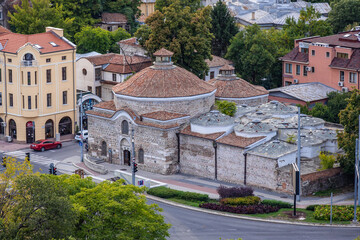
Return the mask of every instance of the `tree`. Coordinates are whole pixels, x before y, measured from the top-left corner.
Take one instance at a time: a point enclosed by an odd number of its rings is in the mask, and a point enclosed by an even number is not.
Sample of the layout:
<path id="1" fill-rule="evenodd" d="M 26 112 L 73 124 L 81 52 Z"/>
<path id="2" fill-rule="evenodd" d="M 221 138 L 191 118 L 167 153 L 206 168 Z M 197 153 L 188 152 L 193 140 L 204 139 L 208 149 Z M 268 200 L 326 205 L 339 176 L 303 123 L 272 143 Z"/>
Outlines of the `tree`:
<path id="1" fill-rule="evenodd" d="M 22 1 L 22 6 L 16 5 L 14 7 L 16 12 L 13 13 L 9 12 L 9 23 L 14 30 L 18 33 L 25 34 L 31 34 L 44 32 L 46 27 L 50 26 L 55 27 L 62 28 L 66 30 L 70 27 L 74 19 L 70 18 L 65 18 L 63 9 L 62 5 L 52 5 L 49 0 L 31 0 L 31 6 L 29 1 Z"/>
<path id="2" fill-rule="evenodd" d="M 191 11 L 191 12 L 195 12 L 197 10 L 201 7 L 201 1 L 199 0 L 180 0 L 180 4 L 182 8 L 189 7 L 190 7 Z M 157 0 L 155 3 L 155 10 L 160 10 L 158 11 L 163 12 L 164 8 L 168 7 L 175 1 L 171 0 Z"/>
<path id="3" fill-rule="evenodd" d="M 208 7 L 200 9 L 195 12 L 192 12 L 190 7 L 182 7 L 182 3 L 181 0 L 174 0 L 172 4 L 168 7 L 163 7 L 163 12 L 157 11 L 147 18 L 146 22 L 152 31 L 149 35 L 147 31 L 143 31 L 146 35 L 140 35 L 139 31 L 135 35 L 142 39 L 145 44 L 144 46 L 151 56 L 155 51 L 163 48 L 163 47 L 175 53 L 172 60 L 177 64 L 192 72 L 201 78 L 203 78 L 204 74 L 208 71 L 208 67 L 204 59 L 211 59 L 211 41 L 213 37 L 210 31 L 211 25 L 211 16 L 210 18 L 211 7 Z M 145 40 L 147 34 L 149 38 Z"/>
<path id="4" fill-rule="evenodd" d="M 168 233 L 169 225 L 164 223 L 164 217 L 157 213 L 162 210 L 154 204 L 150 205 L 146 204 L 146 198 L 142 194 L 145 189 L 136 187 L 132 185 L 123 185 L 124 181 L 117 181 L 113 183 L 105 181 L 92 188 L 82 188 L 81 191 L 70 197 L 77 212 L 78 222 L 76 225 L 76 238 L 83 239 L 140 239 L 138 240 L 165 239 L 169 236 Z"/>
<path id="5" fill-rule="evenodd" d="M 344 127 L 344 131 L 338 132 L 338 144 L 339 148 L 344 149 L 345 155 L 339 158 L 340 163 L 346 173 L 350 174 L 354 174 L 355 149 L 355 139 L 359 137 L 358 130 L 359 132 L 358 120 L 360 112 L 360 99 L 359 90 L 352 90 L 351 98 L 347 99 L 348 104 L 344 110 L 340 111 L 339 118 L 340 118 L 340 122 Z"/>
<path id="6" fill-rule="evenodd" d="M 225 100 L 223 101 L 216 101 L 215 104 L 218 110 L 222 113 L 226 115 L 231 116 L 231 117 L 235 115 L 237 109 L 236 104 L 235 102 L 230 102 Z"/>
<path id="7" fill-rule="evenodd" d="M 151 32 L 151 28 L 148 25 L 144 24 L 145 25 L 141 25 L 137 30 L 134 35 L 137 39 L 139 43 L 141 46 L 145 46 L 146 42 L 150 37 Z"/>
<path id="8" fill-rule="evenodd" d="M 218 1 L 211 11 L 212 25 L 211 32 L 214 36 L 214 39 L 212 41 L 212 54 L 223 57 L 226 53 L 227 48 L 230 43 L 230 39 L 238 33 L 238 29 L 235 23 L 234 17 L 232 17 L 226 5 L 222 1 Z"/>
<path id="9" fill-rule="evenodd" d="M 236 71 L 240 74 L 242 78 L 247 79 L 251 82 L 256 84 L 260 82 L 260 79 L 269 75 L 271 69 L 276 60 L 274 56 L 276 52 L 276 47 L 269 40 L 268 42 L 267 32 L 260 30 L 259 26 L 255 24 L 251 26 L 247 26 L 244 31 L 241 31 L 230 41 L 230 45 L 227 52 L 226 57 L 233 61 Z"/>
<path id="10" fill-rule="evenodd" d="M 110 32 L 106 30 L 102 29 L 98 27 L 92 27 L 88 26 L 83 28 L 82 31 L 75 34 L 75 41 L 77 45 L 77 52 L 82 53 L 90 52 L 92 51 L 96 51 L 104 54 L 110 51 L 114 52 L 119 53 L 119 46 L 117 46 L 117 42 L 121 40 L 129 38 L 131 35 L 124 30 L 125 29 L 120 28 L 113 32 Z"/>
<path id="11" fill-rule="evenodd" d="M 343 31 L 346 26 L 355 22 L 360 22 L 360 14 L 359 16 L 360 8 L 360 1 L 356 0 L 341 0 L 337 2 L 335 0 L 333 4 L 331 4 L 332 9 L 329 13 L 328 22 L 332 25 L 335 33 Z"/>

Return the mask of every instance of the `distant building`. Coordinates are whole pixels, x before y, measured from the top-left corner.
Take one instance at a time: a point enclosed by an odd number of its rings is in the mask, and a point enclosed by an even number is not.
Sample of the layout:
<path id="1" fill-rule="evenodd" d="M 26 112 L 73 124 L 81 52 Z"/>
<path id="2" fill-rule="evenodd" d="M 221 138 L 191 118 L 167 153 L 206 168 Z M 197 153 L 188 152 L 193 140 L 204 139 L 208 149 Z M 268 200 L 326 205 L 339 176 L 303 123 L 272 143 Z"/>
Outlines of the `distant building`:
<path id="1" fill-rule="evenodd" d="M 283 62 L 283 86 L 300 83 L 319 82 L 337 90 L 346 92 L 354 88 L 359 89 L 360 50 L 360 29 L 323 37 L 312 37 L 295 40 L 295 48 L 290 52 L 281 58 Z"/>
<path id="2" fill-rule="evenodd" d="M 153 13 L 154 13 L 155 9 L 155 4 L 156 0 L 142 0 L 140 5 L 139 8 L 141 10 L 141 14 L 138 20 L 140 24 L 145 24 L 145 19 Z"/>
<path id="3" fill-rule="evenodd" d="M 118 28 L 122 28 L 126 30 L 126 31 L 130 31 L 130 26 L 128 23 L 128 21 L 125 15 L 120 13 L 102 13 L 101 20 L 101 22 L 97 25 L 101 28 L 110 31 L 114 31 L 118 29 Z"/>
<path id="4" fill-rule="evenodd" d="M 229 60 L 213 55 L 212 56 L 212 60 L 206 59 L 205 61 L 207 64 L 209 68 L 209 70 L 204 79 L 206 81 L 208 81 L 217 77 L 219 73 L 221 67 L 223 67 L 226 65 L 233 65 L 233 62 Z"/>
<path id="5" fill-rule="evenodd" d="M 136 55 L 141 56 L 146 56 L 147 54 L 146 50 L 140 45 L 136 37 L 132 37 L 134 38 L 131 38 L 119 41 L 118 44 L 120 47 L 120 53 L 121 55 L 132 56 Z"/>

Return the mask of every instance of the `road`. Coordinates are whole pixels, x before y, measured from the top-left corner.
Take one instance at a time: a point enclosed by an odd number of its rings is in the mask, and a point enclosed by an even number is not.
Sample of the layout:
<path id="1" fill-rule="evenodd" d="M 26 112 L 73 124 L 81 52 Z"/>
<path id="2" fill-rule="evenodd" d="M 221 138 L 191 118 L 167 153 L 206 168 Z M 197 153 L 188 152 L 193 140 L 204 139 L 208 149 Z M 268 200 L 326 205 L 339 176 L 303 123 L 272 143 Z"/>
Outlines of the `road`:
<path id="1" fill-rule="evenodd" d="M 165 217 L 166 222 L 172 224 L 170 231 L 171 235 L 170 240 L 207 240 L 232 239 L 242 238 L 242 240 L 307 240 L 305 239 L 314 240 L 353 240 L 360 235 L 360 228 L 317 227 L 309 226 L 303 226 L 287 224 L 280 224 L 245 220 L 221 216 L 199 212 L 181 208 L 158 202 L 152 200 L 148 200 L 149 203 L 156 203 L 164 210 L 161 214 Z"/>

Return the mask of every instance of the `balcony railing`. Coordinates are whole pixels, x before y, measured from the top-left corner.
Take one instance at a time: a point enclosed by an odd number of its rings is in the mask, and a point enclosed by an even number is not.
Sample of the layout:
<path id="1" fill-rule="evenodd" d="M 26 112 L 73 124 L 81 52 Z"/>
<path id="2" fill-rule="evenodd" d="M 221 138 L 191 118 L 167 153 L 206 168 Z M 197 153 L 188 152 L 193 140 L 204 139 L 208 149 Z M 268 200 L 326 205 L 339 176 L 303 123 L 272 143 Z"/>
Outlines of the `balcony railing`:
<path id="1" fill-rule="evenodd" d="M 36 67 L 37 65 L 37 61 L 33 60 L 25 60 L 21 61 L 21 66 L 24 67 Z"/>

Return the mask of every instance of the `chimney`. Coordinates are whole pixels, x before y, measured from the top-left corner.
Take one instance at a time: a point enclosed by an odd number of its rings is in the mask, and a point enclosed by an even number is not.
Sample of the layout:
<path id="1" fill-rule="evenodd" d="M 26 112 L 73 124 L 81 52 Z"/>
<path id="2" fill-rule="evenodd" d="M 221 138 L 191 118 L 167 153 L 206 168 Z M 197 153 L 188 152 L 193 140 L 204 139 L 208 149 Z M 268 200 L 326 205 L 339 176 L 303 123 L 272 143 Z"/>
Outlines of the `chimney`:
<path id="1" fill-rule="evenodd" d="M 59 28 L 51 27 L 46 27 L 46 32 L 52 31 L 60 37 L 63 37 L 63 29 Z"/>
<path id="2" fill-rule="evenodd" d="M 252 16 L 251 20 L 255 20 L 255 12 L 252 12 Z"/>

